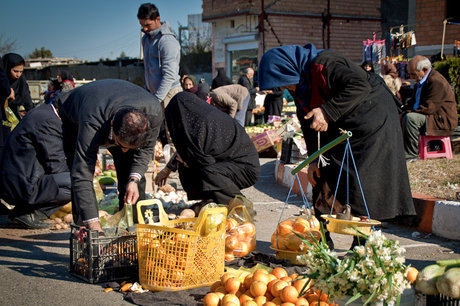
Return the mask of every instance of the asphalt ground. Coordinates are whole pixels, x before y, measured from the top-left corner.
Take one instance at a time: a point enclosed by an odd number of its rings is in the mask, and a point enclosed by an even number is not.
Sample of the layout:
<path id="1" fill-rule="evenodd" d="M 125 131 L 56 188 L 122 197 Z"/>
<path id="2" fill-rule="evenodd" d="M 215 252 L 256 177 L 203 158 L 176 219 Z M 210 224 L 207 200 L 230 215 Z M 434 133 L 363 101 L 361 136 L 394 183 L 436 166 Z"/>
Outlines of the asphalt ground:
<path id="1" fill-rule="evenodd" d="M 69 274 L 69 230 L 27 230 L 13 229 L 9 227 L 7 217 L 3 214 L 0 218 L 0 305 L 133 305 L 123 299 L 123 294 L 116 292 L 105 293 L 101 284 L 90 284 Z M 253 202 L 257 214 L 255 219 L 257 242 L 257 250 L 269 254 L 275 253 L 270 247 L 270 238 L 278 222 L 298 214 L 303 205 L 300 197 L 296 196 L 291 197 L 286 201 L 288 189 L 276 183 L 274 174 L 275 158 L 261 158 L 262 171 L 260 179 L 253 187 L 243 190 L 244 195 Z M 394 224 L 389 224 L 381 229 L 386 237 L 390 239 L 397 239 L 406 250 L 406 263 L 420 269 L 436 260 L 445 259 L 460 258 L 460 242 L 443 238 L 427 233 L 421 233 L 409 228 L 402 227 Z M 336 250 L 339 255 L 344 254 L 350 248 L 352 240 L 351 236 L 332 234 Z M 180 188 L 177 178 L 170 181 Z"/>

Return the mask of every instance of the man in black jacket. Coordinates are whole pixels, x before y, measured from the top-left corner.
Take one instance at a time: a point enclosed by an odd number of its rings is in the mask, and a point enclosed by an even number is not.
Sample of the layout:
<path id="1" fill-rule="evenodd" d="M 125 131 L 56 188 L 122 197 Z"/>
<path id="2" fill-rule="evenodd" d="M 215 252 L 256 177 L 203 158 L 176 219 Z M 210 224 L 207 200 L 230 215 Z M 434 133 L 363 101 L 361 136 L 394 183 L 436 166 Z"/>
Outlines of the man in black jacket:
<path id="1" fill-rule="evenodd" d="M 98 217 L 98 211 L 97 202 L 93 188 L 93 175 L 96 163 L 99 146 L 104 146 L 109 150 L 113 157 L 117 173 L 120 209 L 126 204 L 134 204 L 139 200 L 145 199 L 145 180 L 144 176 L 150 159 L 153 155 L 155 142 L 158 135 L 162 119 L 162 112 L 160 103 L 154 101 L 152 95 L 144 89 L 127 81 L 106 79 L 92 82 L 58 96 L 55 103 L 59 106 L 59 113 L 63 119 L 64 145 L 71 171 L 72 187 L 72 209 L 74 216 L 74 221 L 78 224 L 83 224 L 90 229 L 102 231 Z"/>
<path id="2" fill-rule="evenodd" d="M 53 105 L 45 104 L 31 110 L 14 129 L 6 140 L 5 146 L 0 158 L 0 197 L 10 204 L 15 206 L 9 217 L 16 226 L 33 229 L 50 227 L 48 223 L 41 222 L 61 206 L 69 202 L 71 198 L 70 185 L 70 174 L 64 153 L 62 135 L 62 123 Z"/>
<path id="3" fill-rule="evenodd" d="M 248 89 L 250 96 L 250 98 L 246 112 L 245 122 L 244 126 L 248 126 L 251 124 L 252 116 L 252 110 L 256 108 L 256 105 L 255 100 L 256 94 L 259 90 L 259 87 L 254 87 L 253 82 L 254 75 L 254 71 L 253 69 L 249 67 L 250 68 L 246 68 L 244 74 L 239 78 L 238 83 L 239 84 L 244 86 Z"/>

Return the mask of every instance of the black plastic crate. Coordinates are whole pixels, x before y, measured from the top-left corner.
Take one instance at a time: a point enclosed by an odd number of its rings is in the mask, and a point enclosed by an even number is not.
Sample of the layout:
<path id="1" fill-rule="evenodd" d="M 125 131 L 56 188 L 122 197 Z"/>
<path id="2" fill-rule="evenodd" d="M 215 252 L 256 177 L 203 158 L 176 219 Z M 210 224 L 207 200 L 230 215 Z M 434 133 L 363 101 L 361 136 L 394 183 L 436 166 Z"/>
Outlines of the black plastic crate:
<path id="1" fill-rule="evenodd" d="M 429 306 L 433 305 L 440 306 L 460 306 L 460 301 L 459 299 L 455 299 L 441 294 L 436 294 L 438 295 L 426 295 L 426 305 Z"/>
<path id="2" fill-rule="evenodd" d="M 70 239 L 70 273 L 90 283 L 95 283 L 133 279 L 138 279 L 137 235 L 134 228 L 130 229 L 130 232 L 124 232 L 120 231 L 116 228 L 104 229 L 105 237 L 99 237 L 98 232 L 86 229 L 82 229 L 86 234 L 83 243 L 79 243 L 75 234 L 79 229 L 77 225 L 72 225 Z"/>

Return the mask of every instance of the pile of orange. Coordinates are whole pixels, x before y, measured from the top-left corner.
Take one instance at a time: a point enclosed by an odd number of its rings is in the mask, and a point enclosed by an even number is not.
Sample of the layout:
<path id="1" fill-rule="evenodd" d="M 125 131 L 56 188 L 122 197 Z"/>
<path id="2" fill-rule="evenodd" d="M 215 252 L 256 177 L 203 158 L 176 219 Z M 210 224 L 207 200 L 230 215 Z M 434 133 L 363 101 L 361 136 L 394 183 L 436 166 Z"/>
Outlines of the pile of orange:
<path id="1" fill-rule="evenodd" d="M 284 268 L 278 267 L 269 272 L 264 269 L 258 269 L 253 273 L 246 276 L 243 280 L 239 279 L 236 275 L 230 272 L 225 273 L 220 280 L 211 285 L 210 292 L 204 297 L 203 302 L 205 306 L 228 306 L 233 305 L 240 306 L 259 306 L 263 305 L 268 306 L 280 305 L 287 306 L 322 306 L 337 305 L 334 303 L 329 303 L 327 295 L 311 288 L 308 279 L 300 277 L 296 274 L 289 275 Z M 300 292 L 305 293 L 299 298 Z"/>
<path id="2" fill-rule="evenodd" d="M 314 242 L 313 236 L 318 241 L 320 240 L 321 236 L 319 221 L 313 216 L 302 218 L 304 217 L 291 218 L 283 221 L 278 224 L 276 229 L 271 238 L 272 248 L 279 250 L 285 250 L 299 252 L 305 252 L 309 247 L 296 234 L 300 235 L 306 240 L 312 243 Z"/>
<path id="3" fill-rule="evenodd" d="M 226 222 L 226 229 L 225 252 L 225 261 L 229 262 L 237 258 L 242 257 L 246 255 L 255 249 L 256 245 L 255 233 L 256 233 L 255 225 L 251 222 L 244 222 L 239 225 L 238 221 L 232 218 L 228 218 Z"/>

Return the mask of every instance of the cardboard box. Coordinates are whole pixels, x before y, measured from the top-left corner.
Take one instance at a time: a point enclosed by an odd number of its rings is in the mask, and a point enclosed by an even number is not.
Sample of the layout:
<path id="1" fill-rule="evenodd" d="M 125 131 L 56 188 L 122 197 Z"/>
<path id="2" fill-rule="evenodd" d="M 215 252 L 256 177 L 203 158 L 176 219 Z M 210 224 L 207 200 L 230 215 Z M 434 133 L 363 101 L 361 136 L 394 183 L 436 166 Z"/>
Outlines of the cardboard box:
<path id="1" fill-rule="evenodd" d="M 281 141 L 281 137 L 277 134 L 277 130 L 269 130 L 265 132 L 260 134 L 257 134 L 251 137 L 251 140 L 254 144 L 258 152 L 260 152 L 275 145 L 277 142 Z"/>
<path id="2" fill-rule="evenodd" d="M 301 130 L 301 126 L 299 120 L 298 121 L 297 117 L 294 117 L 289 120 L 289 121 L 282 125 L 277 129 L 277 133 L 279 137 L 283 137 L 289 134 L 290 133 L 296 133 L 300 131 Z"/>

